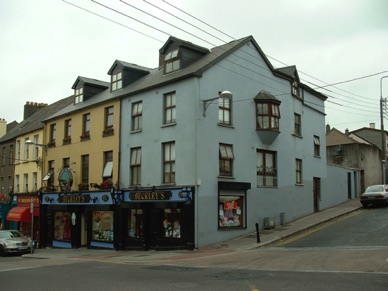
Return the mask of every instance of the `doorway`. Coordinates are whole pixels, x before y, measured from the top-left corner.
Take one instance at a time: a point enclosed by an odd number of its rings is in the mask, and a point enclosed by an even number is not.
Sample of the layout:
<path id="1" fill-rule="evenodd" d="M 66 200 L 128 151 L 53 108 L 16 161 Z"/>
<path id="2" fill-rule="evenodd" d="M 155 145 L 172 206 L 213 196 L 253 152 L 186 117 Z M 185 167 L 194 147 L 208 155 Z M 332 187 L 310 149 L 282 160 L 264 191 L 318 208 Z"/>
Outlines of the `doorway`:
<path id="1" fill-rule="evenodd" d="M 314 212 L 318 212 L 319 210 L 319 204 L 321 188 L 321 183 L 320 178 L 314 177 L 313 180 L 313 198 Z"/>

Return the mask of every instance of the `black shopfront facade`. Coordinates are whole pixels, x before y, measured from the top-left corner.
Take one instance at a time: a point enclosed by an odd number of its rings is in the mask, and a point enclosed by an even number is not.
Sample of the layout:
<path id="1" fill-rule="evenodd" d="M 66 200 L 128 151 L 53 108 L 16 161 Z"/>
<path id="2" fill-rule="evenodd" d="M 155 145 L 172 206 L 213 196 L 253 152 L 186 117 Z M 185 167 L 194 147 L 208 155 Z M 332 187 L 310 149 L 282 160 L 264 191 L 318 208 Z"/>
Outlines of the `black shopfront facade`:
<path id="1" fill-rule="evenodd" d="M 46 247 L 69 248 L 80 248 L 78 247 L 117 249 L 117 223 L 118 219 L 117 214 L 117 208 L 121 199 L 121 192 L 110 190 L 105 191 L 94 191 L 59 193 L 41 193 L 40 198 L 40 214 L 41 218 L 40 223 L 40 243 L 42 248 Z"/>
<path id="2" fill-rule="evenodd" d="M 147 250 L 152 249 L 156 250 L 169 249 L 194 249 L 194 187 L 190 187 L 158 188 L 154 187 L 152 188 L 144 188 L 128 189 L 122 190 L 122 201 L 118 211 L 121 218 L 118 222 L 118 240 L 120 249 L 142 249 Z"/>

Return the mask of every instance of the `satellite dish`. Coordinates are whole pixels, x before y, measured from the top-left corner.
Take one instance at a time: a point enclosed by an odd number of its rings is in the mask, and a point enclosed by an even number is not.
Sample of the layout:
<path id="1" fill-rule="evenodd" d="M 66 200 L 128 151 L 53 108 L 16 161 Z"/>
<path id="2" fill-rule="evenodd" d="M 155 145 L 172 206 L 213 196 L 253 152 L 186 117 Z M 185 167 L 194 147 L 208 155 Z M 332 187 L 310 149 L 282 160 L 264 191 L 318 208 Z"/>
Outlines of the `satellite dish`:
<path id="1" fill-rule="evenodd" d="M 335 150 L 338 152 L 340 152 L 342 148 L 341 144 L 339 144 L 335 146 Z"/>

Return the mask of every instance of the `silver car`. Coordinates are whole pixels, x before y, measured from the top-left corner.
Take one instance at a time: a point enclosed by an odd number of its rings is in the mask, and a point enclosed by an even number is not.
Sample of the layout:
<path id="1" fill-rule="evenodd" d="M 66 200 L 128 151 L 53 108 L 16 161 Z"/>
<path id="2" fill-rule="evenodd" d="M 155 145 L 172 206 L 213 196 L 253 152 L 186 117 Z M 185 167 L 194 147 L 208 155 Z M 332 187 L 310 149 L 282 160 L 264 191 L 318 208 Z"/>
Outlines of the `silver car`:
<path id="1" fill-rule="evenodd" d="M 370 185 L 360 197 L 360 201 L 364 208 L 365 208 L 370 205 L 383 205 L 388 206 L 388 185 Z"/>
<path id="2" fill-rule="evenodd" d="M 17 230 L 0 230 L 0 255 L 3 256 L 14 253 L 18 254 L 29 253 L 34 251 L 34 247 L 33 242 L 30 238 L 24 236 L 23 233 Z"/>

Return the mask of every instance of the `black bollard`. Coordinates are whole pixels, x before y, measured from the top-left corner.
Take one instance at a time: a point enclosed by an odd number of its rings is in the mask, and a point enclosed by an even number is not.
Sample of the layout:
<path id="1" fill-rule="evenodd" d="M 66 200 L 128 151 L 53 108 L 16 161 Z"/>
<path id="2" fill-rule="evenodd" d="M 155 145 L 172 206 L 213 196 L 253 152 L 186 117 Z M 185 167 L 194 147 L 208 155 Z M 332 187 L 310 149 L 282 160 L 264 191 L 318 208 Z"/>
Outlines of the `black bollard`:
<path id="1" fill-rule="evenodd" d="M 255 224 L 256 228 L 257 238 L 257 243 L 260 243 L 260 239 L 259 228 L 259 224 L 257 223 Z"/>

